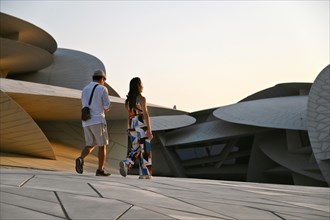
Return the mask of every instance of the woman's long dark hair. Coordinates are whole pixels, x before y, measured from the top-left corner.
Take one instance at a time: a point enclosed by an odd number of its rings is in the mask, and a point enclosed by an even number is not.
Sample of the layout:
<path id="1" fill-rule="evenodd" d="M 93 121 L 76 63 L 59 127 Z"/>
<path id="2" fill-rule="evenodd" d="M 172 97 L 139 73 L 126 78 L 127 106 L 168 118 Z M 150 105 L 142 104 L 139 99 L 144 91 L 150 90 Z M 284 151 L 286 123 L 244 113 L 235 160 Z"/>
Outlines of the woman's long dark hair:
<path id="1" fill-rule="evenodd" d="M 129 109 L 132 109 L 136 107 L 136 100 L 137 96 L 141 95 L 139 91 L 139 86 L 141 85 L 141 81 L 139 77 L 135 77 L 131 79 L 130 83 L 130 87 L 129 92 L 127 96 L 126 102 L 125 102 L 129 107 Z"/>

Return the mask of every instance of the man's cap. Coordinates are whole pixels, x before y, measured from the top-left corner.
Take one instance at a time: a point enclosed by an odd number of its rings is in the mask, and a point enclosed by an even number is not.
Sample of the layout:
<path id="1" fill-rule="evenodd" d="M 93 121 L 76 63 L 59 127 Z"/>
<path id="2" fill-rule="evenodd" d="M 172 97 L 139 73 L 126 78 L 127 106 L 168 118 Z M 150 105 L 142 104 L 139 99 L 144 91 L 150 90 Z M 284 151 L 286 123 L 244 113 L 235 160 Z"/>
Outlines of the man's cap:
<path id="1" fill-rule="evenodd" d="M 101 76 L 105 78 L 106 80 L 106 75 L 103 70 L 96 70 L 93 75 L 93 77 L 96 76 Z"/>

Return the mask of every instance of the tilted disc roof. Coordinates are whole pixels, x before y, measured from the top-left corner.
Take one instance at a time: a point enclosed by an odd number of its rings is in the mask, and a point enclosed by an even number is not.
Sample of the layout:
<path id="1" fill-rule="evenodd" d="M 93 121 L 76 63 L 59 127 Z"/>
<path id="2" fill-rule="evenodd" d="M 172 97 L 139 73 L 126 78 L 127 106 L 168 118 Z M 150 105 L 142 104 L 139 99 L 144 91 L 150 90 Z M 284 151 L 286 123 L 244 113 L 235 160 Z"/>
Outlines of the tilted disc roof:
<path id="1" fill-rule="evenodd" d="M 105 70 L 105 66 L 103 64 L 98 58 L 94 56 L 80 51 L 68 49 L 59 48 L 53 53 L 54 62 L 49 65 L 48 67 L 32 73 L 26 74 L 16 74 L 10 78 L 20 80 L 63 87 L 81 90 L 89 83 L 91 82 L 94 71 L 98 69 Z M 119 97 L 118 93 L 109 85 L 105 84 L 108 90 L 109 95 Z M 111 76 L 109 73 L 108 79 L 111 85 Z"/>
<path id="2" fill-rule="evenodd" d="M 263 99 L 256 100 L 237 103 L 219 108 L 213 112 L 214 116 L 223 120 L 235 123 L 258 126 L 264 127 L 286 129 L 303 130 L 307 130 L 307 96 L 291 96 L 287 97 L 283 97 Z"/>
<path id="3" fill-rule="evenodd" d="M 5 152 L 16 153 L 51 159 L 55 159 L 55 155 L 51 145 L 46 137 L 39 127 L 29 114 L 28 114 L 11 98 L 7 94 L 0 90 L 0 97 L 1 95 L 0 104 L 1 106 L 0 117 L 1 124 L 0 129 L 0 133 L 1 139 L 0 141 L 1 151 Z"/>
<path id="4" fill-rule="evenodd" d="M 1 51 L 0 55 L 1 71 L 5 72 L 9 74 L 16 73 L 23 73 L 35 71 L 46 67 L 53 62 L 52 55 L 57 48 L 57 44 L 53 37 L 39 27 L 20 19 L 0 12 L 0 35 Z"/>
<path id="5" fill-rule="evenodd" d="M 23 42 L 43 49 L 47 51 L 52 54 L 57 48 L 57 44 L 55 40 L 52 36 L 42 29 L 28 22 L 10 15 L 0 12 L 0 37 L 10 39 L 17 41 Z"/>
<path id="6" fill-rule="evenodd" d="M 178 128 L 188 126 L 194 124 L 196 121 L 196 119 L 190 116 L 186 115 L 172 115 L 170 116 L 157 116 L 151 117 L 151 123 L 153 132 L 154 131 L 162 130 L 166 130 Z"/>
<path id="7" fill-rule="evenodd" d="M 312 148 L 316 159 L 321 171 L 327 182 L 330 186 L 330 64 L 327 67 L 323 69 L 314 82 L 309 95 L 308 102 L 308 132 Z"/>
<path id="8" fill-rule="evenodd" d="M 3 38 L 0 38 L 1 49 L 0 52 L 0 57 L 1 69 L 8 70 L 9 73 L 23 73 L 36 71 L 40 69 L 46 68 L 48 66 L 53 62 L 53 58 L 52 54 L 41 48 L 28 44 L 21 42 Z"/>
<path id="9" fill-rule="evenodd" d="M 1 79 L 0 89 L 14 100 L 35 120 L 61 120 L 81 120 L 81 90 L 72 89 L 29 82 L 20 81 L 8 79 Z M 110 112 L 105 115 L 108 120 L 114 120 L 127 119 L 127 113 L 124 106 L 125 100 L 121 98 L 110 96 L 111 104 L 112 104 Z M 186 114 L 183 111 L 166 108 L 152 104 L 148 104 L 148 109 L 150 116 Z"/>

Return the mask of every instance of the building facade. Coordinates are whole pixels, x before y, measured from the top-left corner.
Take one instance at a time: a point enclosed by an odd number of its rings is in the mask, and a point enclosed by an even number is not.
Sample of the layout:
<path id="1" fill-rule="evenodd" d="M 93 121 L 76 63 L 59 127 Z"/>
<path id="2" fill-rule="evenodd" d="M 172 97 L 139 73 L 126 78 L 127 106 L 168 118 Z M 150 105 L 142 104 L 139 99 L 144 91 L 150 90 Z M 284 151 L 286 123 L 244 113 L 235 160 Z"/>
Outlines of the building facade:
<path id="1" fill-rule="evenodd" d="M 330 67 L 326 66 L 312 83 L 283 83 L 248 96 L 239 102 L 231 105 L 190 113 L 149 103 L 149 111 L 155 136 L 152 142 L 154 175 L 200 178 L 318 186 L 330 186 Z M 56 40 L 45 31 L 28 22 L 1 12 L 0 41 L 1 101 L 0 128 L 1 166 L 10 166 L 51 169 L 74 170 L 71 161 L 84 146 L 84 140 L 80 117 L 81 104 L 80 99 L 82 87 L 91 81 L 91 75 L 95 69 L 106 69 L 98 58 L 86 53 L 57 47 Z M 126 133 L 126 113 L 124 109 L 124 101 L 110 85 L 106 84 L 112 104 L 111 112 L 106 116 L 109 126 L 111 141 L 108 147 L 107 166 L 113 172 L 117 172 L 119 161 L 126 156 L 128 141 Z"/>

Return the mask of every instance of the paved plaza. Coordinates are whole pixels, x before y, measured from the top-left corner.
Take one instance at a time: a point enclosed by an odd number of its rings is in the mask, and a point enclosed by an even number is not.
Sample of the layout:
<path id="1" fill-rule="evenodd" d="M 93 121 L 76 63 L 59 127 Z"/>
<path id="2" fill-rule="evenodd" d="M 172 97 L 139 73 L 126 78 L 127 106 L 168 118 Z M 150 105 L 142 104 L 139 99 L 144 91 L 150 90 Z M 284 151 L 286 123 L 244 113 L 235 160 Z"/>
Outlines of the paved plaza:
<path id="1" fill-rule="evenodd" d="M 200 220 L 207 219 L 263 219 L 294 219 L 329 220 L 330 205 L 329 188 L 270 184 L 264 184 L 240 182 L 182 178 L 155 177 L 151 180 L 141 180 L 136 176 L 132 175 L 125 178 L 113 173 L 110 177 L 100 177 L 91 172 L 80 175 L 72 172 L 45 171 L 30 169 L 11 169 L 1 168 L 1 219 L 124 219 L 196 219 Z"/>

